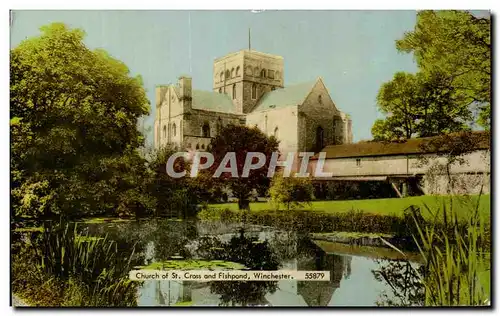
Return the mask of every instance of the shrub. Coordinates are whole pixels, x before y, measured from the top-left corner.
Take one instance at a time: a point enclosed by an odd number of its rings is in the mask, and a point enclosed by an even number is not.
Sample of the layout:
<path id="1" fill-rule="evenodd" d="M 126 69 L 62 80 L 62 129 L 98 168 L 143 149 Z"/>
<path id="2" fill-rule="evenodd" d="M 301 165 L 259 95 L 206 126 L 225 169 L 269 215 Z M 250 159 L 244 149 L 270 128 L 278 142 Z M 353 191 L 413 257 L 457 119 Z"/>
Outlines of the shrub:
<path id="1" fill-rule="evenodd" d="M 305 203 L 309 203 L 313 200 L 314 196 L 313 197 L 314 188 L 309 178 L 290 176 L 292 177 L 283 177 L 283 174 L 277 173 L 273 179 L 269 191 L 271 202 L 275 205 L 275 209 L 279 210 L 281 205 L 285 206 L 287 210 L 300 207 Z"/>

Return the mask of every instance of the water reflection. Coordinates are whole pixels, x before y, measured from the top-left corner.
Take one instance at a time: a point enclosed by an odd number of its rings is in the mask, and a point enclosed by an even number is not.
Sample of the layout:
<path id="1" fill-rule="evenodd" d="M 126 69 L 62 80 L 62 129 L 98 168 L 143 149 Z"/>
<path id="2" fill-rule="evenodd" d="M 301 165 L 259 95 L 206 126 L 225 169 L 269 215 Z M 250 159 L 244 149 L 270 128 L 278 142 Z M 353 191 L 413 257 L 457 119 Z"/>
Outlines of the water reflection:
<path id="1" fill-rule="evenodd" d="M 409 262 L 405 260 L 395 260 L 391 261 L 380 261 L 380 268 L 372 272 L 377 280 L 385 283 L 390 287 L 389 294 L 386 292 L 382 293 L 377 305 L 384 306 L 422 306 L 425 298 L 424 286 L 420 279 L 419 275 L 424 275 L 423 266 L 418 266 L 414 263 Z"/>
<path id="2" fill-rule="evenodd" d="M 82 232 L 95 236 L 107 236 L 115 242 L 124 255 L 129 254 L 135 245 L 133 265 L 145 265 L 158 261 L 182 259 L 220 260 L 237 262 L 252 270 L 317 270 L 330 271 L 331 280 L 327 281 L 307 281 L 285 280 L 274 282 L 215 281 L 211 282 L 179 281 L 145 281 L 139 287 L 137 294 L 137 305 L 142 306 L 322 306 L 365 306 L 388 305 L 404 306 L 421 304 L 423 291 L 413 268 L 407 263 L 399 260 L 377 260 L 372 257 L 373 251 L 346 251 L 344 247 L 327 247 L 314 243 L 298 230 L 279 230 L 268 227 L 247 224 L 243 225 L 237 224 L 158 220 L 123 223 L 93 224 L 84 225 L 79 228 Z"/>

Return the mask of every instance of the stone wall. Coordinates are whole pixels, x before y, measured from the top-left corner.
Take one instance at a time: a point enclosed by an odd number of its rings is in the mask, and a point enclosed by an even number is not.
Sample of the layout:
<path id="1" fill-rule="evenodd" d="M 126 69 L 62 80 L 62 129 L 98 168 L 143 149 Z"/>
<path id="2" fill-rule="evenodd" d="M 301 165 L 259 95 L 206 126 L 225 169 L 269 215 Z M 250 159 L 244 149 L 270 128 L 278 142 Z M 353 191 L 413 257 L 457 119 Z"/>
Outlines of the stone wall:
<path id="1" fill-rule="evenodd" d="M 297 112 L 298 106 L 290 106 L 288 107 L 280 108 L 256 112 L 251 113 L 247 115 L 246 122 L 247 126 L 256 126 L 265 134 L 269 136 L 277 134 L 276 136 L 280 142 L 279 148 L 280 152 L 284 153 L 298 150 L 298 134 L 297 127 L 298 121 Z"/>
<path id="2" fill-rule="evenodd" d="M 274 87 L 276 88 L 283 87 L 283 58 L 280 56 L 262 53 L 254 51 L 245 50 L 227 55 L 214 61 L 213 72 L 213 91 L 227 94 L 232 98 L 237 113 L 247 113 L 251 112 L 262 95 L 266 92 L 270 91 Z M 253 85 L 256 85 L 257 94 L 254 99 L 251 94 Z M 261 72 L 265 69 L 265 75 Z M 233 85 L 235 94 L 233 96 Z"/>
<path id="3" fill-rule="evenodd" d="M 322 81 L 318 80 L 311 92 L 299 108 L 298 136 L 299 140 L 298 147 L 300 151 L 318 151 L 328 145 L 341 144 L 345 142 L 345 128 L 342 122 L 341 113 L 335 105 Z M 323 144 L 322 148 L 318 147 L 317 131 L 319 126 L 323 129 Z"/>
<path id="4" fill-rule="evenodd" d="M 196 144 L 201 150 L 203 145 L 207 146 L 212 138 L 216 137 L 220 128 L 229 124 L 237 125 L 244 124 L 245 120 L 244 115 L 240 115 L 227 113 L 198 110 L 193 109 L 190 113 L 183 114 L 183 141 L 182 146 L 185 148 L 196 149 Z M 203 126 L 208 123 L 210 138 L 203 138 Z"/>

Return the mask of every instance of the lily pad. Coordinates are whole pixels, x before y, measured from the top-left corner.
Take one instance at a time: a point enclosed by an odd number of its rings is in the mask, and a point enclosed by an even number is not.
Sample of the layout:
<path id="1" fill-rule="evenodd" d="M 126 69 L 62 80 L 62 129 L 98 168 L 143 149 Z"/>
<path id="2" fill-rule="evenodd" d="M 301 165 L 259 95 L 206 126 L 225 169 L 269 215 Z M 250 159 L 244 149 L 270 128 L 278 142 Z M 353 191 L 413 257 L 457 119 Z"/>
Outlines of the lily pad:
<path id="1" fill-rule="evenodd" d="M 42 227 L 24 227 L 20 228 L 16 228 L 12 231 L 17 232 L 43 232 L 44 230 L 44 228 Z"/>
<path id="2" fill-rule="evenodd" d="M 247 268 L 239 263 L 227 261 L 217 260 L 212 261 L 198 260 L 165 260 L 167 261 L 154 262 L 146 266 L 140 266 L 134 267 L 140 269 L 163 270 L 239 270 Z"/>

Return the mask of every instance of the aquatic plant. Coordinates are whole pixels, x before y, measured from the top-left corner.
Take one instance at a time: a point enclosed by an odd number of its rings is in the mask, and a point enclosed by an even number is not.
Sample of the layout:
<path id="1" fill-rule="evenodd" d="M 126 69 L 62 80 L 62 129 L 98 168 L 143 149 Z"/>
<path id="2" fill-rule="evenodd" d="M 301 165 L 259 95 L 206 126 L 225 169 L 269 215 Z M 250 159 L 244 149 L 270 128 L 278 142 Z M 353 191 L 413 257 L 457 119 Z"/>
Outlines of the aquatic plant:
<path id="1" fill-rule="evenodd" d="M 480 216 L 478 203 L 474 203 L 470 201 L 470 210 L 467 221 L 460 220 L 452 204 L 444 204 L 437 212 L 428 208 L 427 212 L 433 213 L 436 220 L 432 221 L 422 221 L 418 208 L 410 208 L 415 225 L 416 233 L 412 234 L 423 260 L 423 272 L 417 272 L 425 288 L 425 306 L 473 306 L 484 305 L 489 299 L 489 262 L 490 229 L 484 218 Z M 442 216 L 442 224 L 438 225 L 437 217 Z M 392 247 L 401 252 L 400 250 L 388 243 Z M 468 197 L 464 196 L 464 202 Z"/>
<path id="2" fill-rule="evenodd" d="M 13 260 L 13 269 L 14 289 L 28 296 L 38 295 L 31 301 L 35 304 L 43 306 L 128 306 L 136 304 L 136 291 L 137 283 L 128 279 L 128 272 L 133 264 L 131 261 L 135 251 L 133 246 L 127 260 L 123 260 L 125 256 L 118 250 L 115 242 L 109 240 L 105 237 L 101 238 L 78 233 L 76 225 L 62 223 L 58 224 L 46 223 L 38 238 L 30 240 L 30 244 L 24 244 L 21 250 Z M 42 296 L 37 294 L 37 291 L 44 293 L 52 292 L 56 294 L 49 300 Z M 25 274 L 31 268 L 31 273 Z"/>

